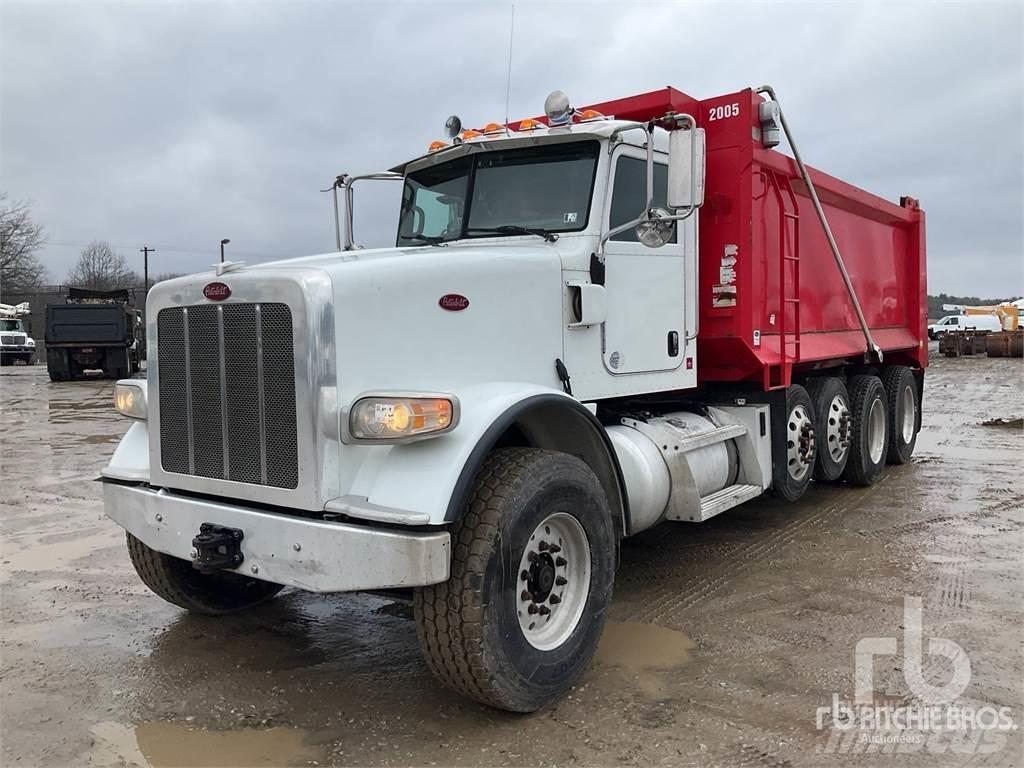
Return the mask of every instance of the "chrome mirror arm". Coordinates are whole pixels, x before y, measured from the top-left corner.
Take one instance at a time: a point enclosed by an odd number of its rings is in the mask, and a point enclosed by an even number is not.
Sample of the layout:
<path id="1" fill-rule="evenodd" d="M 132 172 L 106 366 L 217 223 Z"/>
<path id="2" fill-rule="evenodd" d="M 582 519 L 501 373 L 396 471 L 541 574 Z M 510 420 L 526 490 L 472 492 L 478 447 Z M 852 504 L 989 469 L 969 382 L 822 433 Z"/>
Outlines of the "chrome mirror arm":
<path id="1" fill-rule="evenodd" d="M 353 232 L 354 204 L 353 186 L 355 182 L 363 180 L 403 180 L 405 175 L 389 171 L 371 173 L 354 176 L 344 173 L 337 176 L 333 184 L 322 192 L 332 191 L 334 198 L 334 210 L 336 237 L 336 247 L 339 252 L 352 250 L 356 249 Z M 338 189 L 342 189 L 345 199 L 345 209 L 344 213 L 345 229 L 344 245 L 342 241 L 338 201 Z"/>

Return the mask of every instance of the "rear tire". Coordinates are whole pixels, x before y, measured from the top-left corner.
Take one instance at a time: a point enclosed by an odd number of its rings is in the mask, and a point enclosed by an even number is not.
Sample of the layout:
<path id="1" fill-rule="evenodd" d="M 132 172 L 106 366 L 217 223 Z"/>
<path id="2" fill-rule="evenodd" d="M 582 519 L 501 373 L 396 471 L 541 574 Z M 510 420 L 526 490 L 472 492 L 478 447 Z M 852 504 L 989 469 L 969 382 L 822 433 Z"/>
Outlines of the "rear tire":
<path id="1" fill-rule="evenodd" d="M 532 712 L 556 700 L 578 680 L 589 664 L 602 633 L 614 578 L 616 539 L 609 506 L 600 482 L 586 463 L 567 453 L 527 448 L 511 448 L 492 451 L 477 476 L 462 518 L 452 529 L 451 575 L 447 582 L 415 590 L 414 613 L 420 644 L 432 672 L 447 686 L 486 705 L 515 712 Z"/>
<path id="2" fill-rule="evenodd" d="M 240 574 L 225 571 L 212 574 L 203 574 L 193 568 L 191 562 L 156 551 L 128 533 L 127 546 L 131 561 L 139 577 L 150 590 L 168 602 L 192 612 L 208 615 L 222 615 L 253 606 L 270 599 L 284 588 L 280 585 L 246 577 Z"/>
<path id="3" fill-rule="evenodd" d="M 845 481 L 853 485 L 867 486 L 876 482 L 880 477 L 885 463 L 888 444 L 888 420 L 885 391 L 881 381 L 877 376 L 859 375 L 851 378 L 847 384 L 851 407 L 851 441 L 849 457 L 842 476 Z"/>
<path id="4" fill-rule="evenodd" d="M 850 436 L 850 399 L 845 383 L 840 377 L 822 377 L 808 380 L 807 388 L 813 404 L 817 431 L 816 458 L 813 476 L 816 480 L 828 482 L 838 480 L 841 476 L 849 458 Z"/>
<path id="5" fill-rule="evenodd" d="M 906 366 L 891 366 L 883 372 L 882 382 L 885 390 L 889 419 L 888 425 L 889 437 L 887 456 L 888 463 L 896 465 L 908 463 L 912 457 L 920 424 L 920 400 L 916 380 L 911 369 Z"/>
<path id="6" fill-rule="evenodd" d="M 773 494 L 790 502 L 798 500 L 806 492 L 813 474 L 816 450 L 815 423 L 815 411 L 809 394 L 803 386 L 793 385 L 786 389 L 785 421 L 774 426 L 783 431 L 782 453 L 773 458 Z"/>

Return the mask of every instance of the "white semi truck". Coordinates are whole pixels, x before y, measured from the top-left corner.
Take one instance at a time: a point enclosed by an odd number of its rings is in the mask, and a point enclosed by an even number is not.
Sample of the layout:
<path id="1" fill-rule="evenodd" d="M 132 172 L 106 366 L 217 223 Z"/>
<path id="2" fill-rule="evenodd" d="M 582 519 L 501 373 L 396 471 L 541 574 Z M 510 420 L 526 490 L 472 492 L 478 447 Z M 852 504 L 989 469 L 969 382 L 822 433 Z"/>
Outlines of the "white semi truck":
<path id="1" fill-rule="evenodd" d="M 134 421 L 103 472 L 105 512 L 127 531 L 128 551 L 139 576 L 159 596 L 190 611 L 218 614 L 254 606 L 286 586 L 316 592 L 411 588 L 419 640 L 432 671 L 450 687 L 493 707 L 530 712 L 556 699 L 581 676 L 596 649 L 610 604 L 619 540 L 664 521 L 700 522 L 768 491 L 794 501 L 815 481 L 870 484 L 888 463 L 908 462 L 919 426 L 923 361 L 923 214 L 912 199 L 889 204 L 773 150 L 785 122 L 769 88 L 699 101 L 671 88 L 578 110 L 558 91 L 547 99 L 544 117 L 467 131 L 450 119 L 450 139 L 387 173 L 337 178 L 345 202 L 336 252 L 252 266 L 233 264 L 156 285 L 148 298 L 148 378 L 117 382 L 116 408 Z M 397 179 L 403 186 L 395 247 L 362 250 L 352 242 L 352 184 L 366 178 Z"/>

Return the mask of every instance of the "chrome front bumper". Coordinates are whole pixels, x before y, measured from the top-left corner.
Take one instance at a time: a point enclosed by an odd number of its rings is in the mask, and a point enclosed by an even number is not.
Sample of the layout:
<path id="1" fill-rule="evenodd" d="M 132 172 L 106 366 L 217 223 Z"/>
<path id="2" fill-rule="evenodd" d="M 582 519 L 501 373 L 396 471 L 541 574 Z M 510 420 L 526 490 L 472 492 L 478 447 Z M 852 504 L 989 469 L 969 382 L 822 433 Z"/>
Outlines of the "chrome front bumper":
<path id="1" fill-rule="evenodd" d="M 104 508 L 107 515 L 150 548 L 188 561 L 192 555 L 192 541 L 204 522 L 242 530 L 245 535 L 240 547 L 245 558 L 238 571 L 252 577 L 313 592 L 333 592 L 431 585 L 448 579 L 451 541 L 448 532 L 400 532 L 345 523 L 331 523 L 258 510 L 234 504 L 177 495 L 163 490 L 104 482 Z"/>

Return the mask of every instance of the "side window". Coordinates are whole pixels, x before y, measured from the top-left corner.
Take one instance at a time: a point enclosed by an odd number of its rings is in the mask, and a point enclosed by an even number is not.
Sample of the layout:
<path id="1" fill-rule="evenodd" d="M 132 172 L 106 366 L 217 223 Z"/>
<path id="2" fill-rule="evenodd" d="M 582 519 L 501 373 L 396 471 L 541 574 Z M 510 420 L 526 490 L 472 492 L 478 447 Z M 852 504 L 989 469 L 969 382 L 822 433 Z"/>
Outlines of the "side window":
<path id="1" fill-rule="evenodd" d="M 609 221 L 611 229 L 635 219 L 643 209 L 646 202 L 646 160 L 632 157 L 621 156 L 616 163 Z M 667 190 L 667 165 L 656 162 L 654 168 L 654 192 L 653 206 L 666 208 Z M 612 241 L 639 242 L 632 227 L 611 237 Z M 677 242 L 677 228 L 674 228 L 671 242 Z"/>

